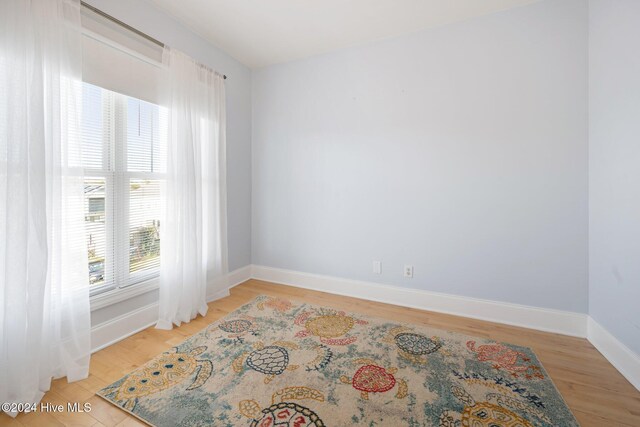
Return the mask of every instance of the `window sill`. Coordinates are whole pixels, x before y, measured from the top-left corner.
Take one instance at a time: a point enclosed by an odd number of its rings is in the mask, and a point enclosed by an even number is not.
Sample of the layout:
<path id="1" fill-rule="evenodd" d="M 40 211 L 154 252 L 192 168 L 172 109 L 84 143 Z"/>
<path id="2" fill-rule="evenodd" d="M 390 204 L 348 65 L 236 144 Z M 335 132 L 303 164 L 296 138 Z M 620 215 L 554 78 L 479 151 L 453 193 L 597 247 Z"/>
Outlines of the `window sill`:
<path id="1" fill-rule="evenodd" d="M 118 303 L 154 290 L 159 288 L 159 277 L 155 277 L 142 282 L 122 288 L 118 288 L 92 296 L 90 299 L 90 309 L 93 311 Z"/>

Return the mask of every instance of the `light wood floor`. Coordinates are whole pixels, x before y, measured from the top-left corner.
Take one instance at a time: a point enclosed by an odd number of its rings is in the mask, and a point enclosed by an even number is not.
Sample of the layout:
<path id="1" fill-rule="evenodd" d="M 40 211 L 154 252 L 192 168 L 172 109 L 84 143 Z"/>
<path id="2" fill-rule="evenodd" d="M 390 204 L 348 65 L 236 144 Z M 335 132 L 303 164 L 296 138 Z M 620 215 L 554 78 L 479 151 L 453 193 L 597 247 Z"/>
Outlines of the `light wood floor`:
<path id="1" fill-rule="evenodd" d="M 640 394 L 587 340 L 459 317 L 350 298 L 259 281 L 251 280 L 232 289 L 229 297 L 210 303 L 208 314 L 171 331 L 165 331 L 149 328 L 92 355 L 89 379 L 68 385 L 64 379 L 55 381 L 43 401 L 66 405 L 66 402 L 89 402 L 93 405 L 91 413 L 39 413 L 21 414 L 14 420 L 0 413 L 0 425 L 50 426 L 132 426 L 144 424 L 94 395 L 97 390 L 113 382 L 158 354 L 178 344 L 191 335 L 261 294 L 284 297 L 321 305 L 326 305 L 398 321 L 420 324 L 530 347 L 534 350 L 576 417 L 582 426 L 619 426 L 640 427 Z"/>

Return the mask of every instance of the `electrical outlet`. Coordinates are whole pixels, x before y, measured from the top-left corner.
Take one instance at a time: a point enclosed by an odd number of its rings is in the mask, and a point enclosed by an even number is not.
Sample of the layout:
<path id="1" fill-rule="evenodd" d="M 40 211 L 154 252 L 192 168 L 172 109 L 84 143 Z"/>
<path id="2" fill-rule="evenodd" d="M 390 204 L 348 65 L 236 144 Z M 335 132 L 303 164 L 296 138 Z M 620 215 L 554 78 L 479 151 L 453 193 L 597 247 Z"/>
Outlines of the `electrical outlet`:
<path id="1" fill-rule="evenodd" d="M 411 265 L 405 265 L 404 267 L 404 271 L 403 276 L 406 278 L 413 278 L 413 266 Z"/>
<path id="2" fill-rule="evenodd" d="M 381 274 L 381 261 L 373 261 L 373 265 L 372 270 L 373 274 Z"/>

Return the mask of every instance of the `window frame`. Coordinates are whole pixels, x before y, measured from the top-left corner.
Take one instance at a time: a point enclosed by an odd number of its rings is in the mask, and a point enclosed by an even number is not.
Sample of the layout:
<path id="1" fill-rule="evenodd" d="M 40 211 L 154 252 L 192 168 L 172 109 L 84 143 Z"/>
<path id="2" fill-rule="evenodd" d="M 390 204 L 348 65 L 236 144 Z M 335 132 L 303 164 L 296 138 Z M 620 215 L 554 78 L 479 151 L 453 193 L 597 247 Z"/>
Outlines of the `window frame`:
<path id="1" fill-rule="evenodd" d="M 93 85 L 102 91 L 102 169 L 84 167 L 84 178 L 104 178 L 105 186 L 104 214 L 105 218 L 105 277 L 111 280 L 97 286 L 90 286 L 91 311 L 122 301 L 158 288 L 160 271 L 159 267 L 149 271 L 130 272 L 130 180 L 139 179 L 150 180 L 162 182 L 166 177 L 166 173 L 132 171 L 128 171 L 127 104 L 129 98 L 162 108 L 155 104 Z"/>

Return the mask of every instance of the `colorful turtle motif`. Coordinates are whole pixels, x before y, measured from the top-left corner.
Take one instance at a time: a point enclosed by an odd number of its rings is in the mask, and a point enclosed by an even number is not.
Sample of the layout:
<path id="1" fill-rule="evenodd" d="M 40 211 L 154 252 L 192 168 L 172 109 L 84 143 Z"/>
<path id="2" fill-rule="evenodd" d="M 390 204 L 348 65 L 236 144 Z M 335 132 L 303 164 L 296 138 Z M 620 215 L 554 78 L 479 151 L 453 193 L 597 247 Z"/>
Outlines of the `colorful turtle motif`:
<path id="1" fill-rule="evenodd" d="M 408 388 L 405 380 L 401 379 L 396 379 L 394 375 L 397 371 L 397 368 L 386 368 L 376 365 L 374 361 L 370 359 L 363 358 L 352 361 L 361 366 L 351 379 L 343 375 L 340 377 L 340 381 L 346 384 L 350 384 L 356 389 L 360 391 L 362 399 L 368 400 L 370 393 L 383 393 L 392 389 L 398 384 L 398 388 L 395 397 L 401 399 L 407 396 L 408 392 Z"/>
<path id="2" fill-rule="evenodd" d="M 275 297 L 271 297 L 263 301 L 258 302 L 256 306 L 259 310 L 263 311 L 265 308 L 270 308 L 278 312 L 282 313 L 286 312 L 292 308 L 292 303 L 285 299 Z"/>
<path id="3" fill-rule="evenodd" d="M 324 427 L 325 425 L 318 415 L 312 410 L 306 407 L 290 401 L 295 400 L 314 400 L 318 402 L 324 402 L 324 395 L 317 390 L 306 387 L 288 387 L 278 391 L 272 395 L 272 403 L 269 407 L 262 409 L 259 403 L 254 400 L 244 400 L 239 403 L 239 412 L 244 416 L 252 420 L 251 427 L 270 427 L 275 426 L 290 427 Z"/>
<path id="4" fill-rule="evenodd" d="M 104 389 L 105 396 L 110 397 L 126 410 L 133 411 L 140 397 L 156 393 L 181 383 L 196 373 L 194 380 L 185 390 L 193 390 L 202 386 L 209 378 L 213 370 L 213 366 L 210 360 L 195 358 L 205 352 L 208 347 L 200 346 L 185 352 L 179 352 L 177 348 L 164 353 L 142 367 L 128 375 L 120 385 Z"/>
<path id="5" fill-rule="evenodd" d="M 240 317 L 223 321 L 216 325 L 210 326 L 207 330 L 207 337 L 211 337 L 213 335 L 219 330 L 228 334 L 227 337 L 240 343 L 244 342 L 244 336 L 249 334 L 252 335 L 257 335 L 257 326 L 253 317 L 247 316 L 240 316 Z"/>
<path id="6" fill-rule="evenodd" d="M 295 350 L 299 348 L 295 343 L 283 341 L 279 341 L 265 347 L 262 342 L 254 343 L 255 350 L 251 352 L 244 352 L 234 360 L 232 364 L 234 371 L 238 373 L 242 372 L 244 364 L 251 369 L 265 375 L 264 383 L 267 384 L 277 375 L 281 374 L 286 370 L 294 370 L 300 367 L 297 365 L 290 365 L 289 360 L 289 350 Z"/>
<path id="7" fill-rule="evenodd" d="M 527 379 L 537 378 L 542 379 L 544 378 L 540 367 L 529 363 L 531 360 L 526 354 L 515 350 L 498 343 L 481 345 L 476 347 L 476 341 L 468 341 L 466 344 L 468 349 L 476 354 L 477 360 L 483 362 L 493 362 L 493 368 L 497 370 L 503 369 L 509 372 L 515 378 L 522 376 Z M 526 364 L 519 364 L 520 361 Z"/>
<path id="8" fill-rule="evenodd" d="M 438 337 L 434 336 L 430 338 L 424 335 L 413 332 L 411 329 L 402 326 L 391 329 L 384 339 L 385 342 L 395 344 L 398 349 L 400 356 L 414 363 L 427 363 L 427 355 L 437 352 L 442 346 L 442 342 Z"/>
<path id="9" fill-rule="evenodd" d="M 357 341 L 356 337 L 347 335 L 355 325 L 364 325 L 369 322 L 357 319 L 351 316 L 347 316 L 345 312 L 325 309 L 321 309 L 314 312 L 305 310 L 298 315 L 294 321 L 295 325 L 302 326 L 305 328 L 294 335 L 299 338 L 310 336 L 318 336 L 321 342 L 328 345 L 347 345 Z"/>
<path id="10" fill-rule="evenodd" d="M 460 426 L 465 427 L 534 427 L 534 425 L 514 412 L 502 406 L 488 402 L 477 402 L 462 388 L 454 386 L 451 392 L 465 405 L 462 414 L 457 415 L 449 411 L 444 411 L 440 418 L 440 425 L 446 427 Z"/>
<path id="11" fill-rule="evenodd" d="M 332 350 L 324 344 L 319 344 L 313 347 L 313 349 L 316 353 L 316 357 L 307 362 L 304 366 L 307 372 L 314 371 L 319 371 L 325 368 L 332 360 L 334 355 Z"/>
<path id="12" fill-rule="evenodd" d="M 479 408 L 483 406 L 475 403 L 479 401 L 488 404 L 504 408 L 521 416 L 526 415 L 530 419 L 537 419 L 541 422 L 534 425 L 553 425 L 554 423 L 545 412 L 545 403 L 542 398 L 514 380 L 506 380 L 501 376 L 490 377 L 485 375 L 473 372 L 461 372 L 453 371 L 454 377 L 463 382 L 464 386 L 451 386 L 451 393 L 467 406 Z M 457 414 L 453 411 L 444 411 L 449 413 L 450 418 L 459 420 L 457 425 L 460 425 L 462 414 Z M 473 390 L 475 399 L 470 394 Z M 445 427 L 450 425 L 444 423 Z"/>

